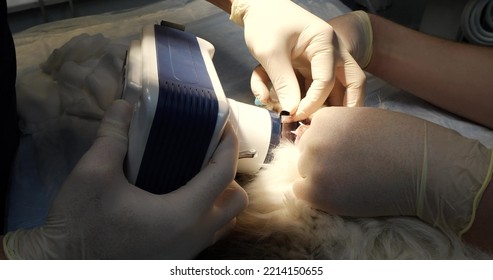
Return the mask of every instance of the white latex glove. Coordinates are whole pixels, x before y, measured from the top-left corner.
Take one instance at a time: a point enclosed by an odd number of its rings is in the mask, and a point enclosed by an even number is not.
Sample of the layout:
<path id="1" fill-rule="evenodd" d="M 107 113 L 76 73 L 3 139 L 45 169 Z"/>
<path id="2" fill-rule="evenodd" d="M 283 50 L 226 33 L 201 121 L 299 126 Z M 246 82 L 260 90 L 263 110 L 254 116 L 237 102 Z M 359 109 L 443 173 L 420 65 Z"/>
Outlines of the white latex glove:
<path id="1" fill-rule="evenodd" d="M 65 182 L 56 198 L 46 221 L 42 227 L 8 233 L 3 239 L 4 249 L 7 257 L 15 259 L 76 259 L 80 258 L 97 259 L 107 259 L 174 258 L 178 259 L 191 258 L 220 238 L 234 226 L 236 215 L 247 205 L 247 196 L 243 189 L 233 181 L 236 172 L 237 152 L 237 139 L 231 127 L 227 125 L 222 139 L 208 166 L 181 188 L 167 195 L 154 195 L 130 184 L 123 173 L 123 164 L 127 150 L 127 136 L 132 110 L 126 101 L 118 100 L 107 111 L 99 129 L 97 138 L 91 148 L 81 159 Z"/>
<path id="2" fill-rule="evenodd" d="M 373 50 L 373 33 L 370 19 L 367 13 L 363 11 L 354 11 L 331 19 L 327 22 L 332 26 L 338 37 L 341 41 L 343 46 L 351 55 L 362 69 L 366 68 L 370 62 Z"/>
<path id="3" fill-rule="evenodd" d="M 325 102 L 331 91 L 337 78 L 347 89 L 346 103 L 349 107 L 363 105 L 365 76 L 363 72 L 347 50 L 342 47 L 332 27 L 324 21 L 288 0 L 234 0 L 231 10 L 231 20 L 244 27 L 246 45 L 254 57 L 259 61 L 268 77 L 260 70 L 254 71 L 251 84 L 254 95 L 263 102 L 270 102 L 268 82 L 269 77 L 279 100 L 282 110 L 290 112 L 292 121 L 305 119 Z M 295 69 L 301 73 L 305 78 L 311 81 L 305 97 L 301 100 L 300 87 L 296 78 Z"/>
<path id="4" fill-rule="evenodd" d="M 475 212 L 482 195 L 491 178 L 493 170 L 492 150 L 485 147 L 475 140 L 467 139 L 454 131 L 406 114 L 371 108 L 328 107 L 315 113 L 310 126 L 301 137 L 299 142 L 300 156 L 298 167 L 301 178 L 295 182 L 293 189 L 296 196 L 309 202 L 315 207 L 329 213 L 352 217 L 405 216 L 415 216 L 432 225 L 459 234 L 466 232 L 474 220 Z"/>

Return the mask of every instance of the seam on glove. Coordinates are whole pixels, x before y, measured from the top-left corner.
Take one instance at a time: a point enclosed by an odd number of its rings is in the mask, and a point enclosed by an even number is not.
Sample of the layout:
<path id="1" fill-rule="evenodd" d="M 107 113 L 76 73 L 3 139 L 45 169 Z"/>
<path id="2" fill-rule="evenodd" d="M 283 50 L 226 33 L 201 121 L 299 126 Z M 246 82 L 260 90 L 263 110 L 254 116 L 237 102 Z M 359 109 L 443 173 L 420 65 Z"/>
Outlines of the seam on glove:
<path id="1" fill-rule="evenodd" d="M 471 206 L 473 207 L 471 217 L 469 222 L 464 229 L 459 232 L 459 236 L 461 236 L 468 231 L 471 227 L 475 220 L 477 209 L 484 192 L 488 186 L 493 187 L 493 183 L 492 179 L 493 175 L 493 149 L 491 149 L 490 161 L 486 176 L 484 181 L 481 187 L 475 197 L 473 201 L 473 205 Z"/>

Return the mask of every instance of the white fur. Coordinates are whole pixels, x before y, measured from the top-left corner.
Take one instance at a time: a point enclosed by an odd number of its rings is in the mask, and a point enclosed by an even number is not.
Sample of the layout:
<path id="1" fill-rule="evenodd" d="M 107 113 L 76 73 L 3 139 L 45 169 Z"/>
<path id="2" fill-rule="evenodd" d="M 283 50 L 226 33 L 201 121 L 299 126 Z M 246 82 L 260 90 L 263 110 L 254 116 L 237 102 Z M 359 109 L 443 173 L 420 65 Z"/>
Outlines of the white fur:
<path id="1" fill-rule="evenodd" d="M 412 217 L 400 217 L 352 219 L 339 217 L 315 210 L 305 202 L 295 198 L 292 192 L 292 183 L 298 176 L 297 168 L 298 150 L 294 145 L 285 143 L 276 150 L 275 160 L 260 171 L 258 175 L 245 185 L 250 201 L 248 208 L 237 218 L 237 224 L 232 234 L 205 251 L 200 257 L 211 259 L 215 258 L 226 259 L 477 259 L 489 258 L 491 257 L 464 244 L 454 235 L 444 233 Z"/>

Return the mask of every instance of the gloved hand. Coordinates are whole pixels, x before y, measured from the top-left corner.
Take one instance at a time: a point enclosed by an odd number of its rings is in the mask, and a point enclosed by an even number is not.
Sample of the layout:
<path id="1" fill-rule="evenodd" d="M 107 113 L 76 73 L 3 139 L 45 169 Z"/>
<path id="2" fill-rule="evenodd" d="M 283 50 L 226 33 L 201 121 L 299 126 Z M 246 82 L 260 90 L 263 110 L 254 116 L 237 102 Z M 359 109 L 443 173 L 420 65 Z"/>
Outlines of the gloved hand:
<path id="1" fill-rule="evenodd" d="M 403 114 L 374 108 L 358 108 L 328 107 L 315 113 L 310 126 L 302 136 L 299 143 L 300 155 L 298 166 L 301 178 L 294 183 L 293 190 L 296 196 L 311 203 L 314 207 L 333 214 L 354 217 L 402 216 L 416 216 L 431 225 L 460 234 L 468 230 L 474 219 L 475 211 L 484 190 L 491 179 L 493 170 L 492 152 L 477 141 L 464 138 L 456 132 L 418 118 Z"/>
<path id="2" fill-rule="evenodd" d="M 237 158 L 237 142 L 236 137 L 230 126 L 226 127 L 223 137 L 212 158 L 210 164 L 184 186 L 174 192 L 164 195 L 154 195 L 130 184 L 123 173 L 123 164 L 127 149 L 128 140 L 127 135 L 132 112 L 131 108 L 126 101 L 120 100 L 115 102 L 107 111 L 98 131 L 98 136 L 90 150 L 83 156 L 65 182 L 55 200 L 44 225 L 38 228 L 10 232 L 4 238 L 3 242 L 7 257 L 15 259 L 77 259 L 81 258 L 96 259 L 191 258 L 223 236 L 234 225 L 235 217 L 247 205 L 247 196 L 241 187 L 233 181 Z"/>
<path id="3" fill-rule="evenodd" d="M 244 27 L 246 44 L 254 57 L 259 61 L 262 66 L 254 71 L 251 82 L 253 93 L 264 103 L 269 103 L 271 99 L 269 95 L 269 80 L 271 81 L 278 98 L 282 109 L 291 113 L 291 121 L 301 120 L 306 118 L 323 104 L 329 95 L 334 85 L 336 77 L 347 89 L 346 102 L 347 106 L 358 106 L 363 104 L 365 77 L 364 73 L 349 53 L 341 44 L 332 27 L 322 20 L 288 0 L 235 0 L 232 5 L 231 12 L 231 20 Z M 300 89 L 295 72 L 295 68 L 310 84 L 307 94 L 301 101 Z"/>
<path id="4" fill-rule="evenodd" d="M 367 13 L 363 11 L 355 11 L 330 19 L 328 22 L 333 28 L 338 37 L 342 42 L 343 47 L 348 51 L 362 69 L 366 68 L 370 62 L 373 50 L 373 33 L 370 19 Z"/>

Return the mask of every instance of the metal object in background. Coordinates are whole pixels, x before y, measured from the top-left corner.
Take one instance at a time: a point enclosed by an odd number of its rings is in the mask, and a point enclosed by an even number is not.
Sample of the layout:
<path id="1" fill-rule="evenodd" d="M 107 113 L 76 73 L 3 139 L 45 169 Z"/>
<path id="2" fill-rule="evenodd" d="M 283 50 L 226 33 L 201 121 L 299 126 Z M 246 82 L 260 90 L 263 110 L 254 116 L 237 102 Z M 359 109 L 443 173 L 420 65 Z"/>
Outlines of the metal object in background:
<path id="1" fill-rule="evenodd" d="M 466 40 L 471 43 L 489 46 L 493 46 L 493 0 L 470 0 L 466 5 L 463 11 L 461 21 L 461 29 Z"/>
<path id="2" fill-rule="evenodd" d="M 426 4 L 419 30 L 428 34 L 446 39 L 457 41 L 465 41 L 471 43 L 489 46 L 493 46 L 493 0 L 429 0 Z"/>

